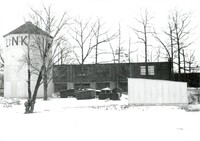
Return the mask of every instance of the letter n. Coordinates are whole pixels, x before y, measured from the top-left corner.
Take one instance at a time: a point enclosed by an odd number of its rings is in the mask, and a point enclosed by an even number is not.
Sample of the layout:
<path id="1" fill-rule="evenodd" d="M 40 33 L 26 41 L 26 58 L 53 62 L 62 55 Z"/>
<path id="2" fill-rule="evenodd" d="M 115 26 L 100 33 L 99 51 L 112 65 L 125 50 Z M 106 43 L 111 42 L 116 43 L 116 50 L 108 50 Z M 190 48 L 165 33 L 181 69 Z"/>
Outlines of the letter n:
<path id="1" fill-rule="evenodd" d="M 12 37 L 12 46 L 14 46 L 14 44 L 18 45 L 18 38 L 17 36 L 15 40 L 15 37 Z"/>

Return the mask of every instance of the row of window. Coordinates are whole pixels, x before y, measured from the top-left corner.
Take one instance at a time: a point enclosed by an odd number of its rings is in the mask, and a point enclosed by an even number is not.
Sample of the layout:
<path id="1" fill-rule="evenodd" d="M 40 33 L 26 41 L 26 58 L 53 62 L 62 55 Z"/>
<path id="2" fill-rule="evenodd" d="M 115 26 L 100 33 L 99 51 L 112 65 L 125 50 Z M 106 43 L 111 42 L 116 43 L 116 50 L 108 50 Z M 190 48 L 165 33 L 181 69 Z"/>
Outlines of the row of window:
<path id="1" fill-rule="evenodd" d="M 154 66 L 148 66 L 148 75 L 155 75 L 155 73 Z M 142 75 L 146 75 L 146 66 L 140 66 L 140 74 Z"/>
<path id="2" fill-rule="evenodd" d="M 82 72 L 81 69 L 82 68 L 76 68 L 76 76 L 86 76 L 91 75 L 91 69 L 89 68 L 84 68 Z M 104 76 L 108 76 L 110 74 L 110 70 L 109 68 L 105 68 L 103 69 L 97 69 L 97 72 L 96 72 L 98 75 L 101 74 Z M 148 71 L 148 75 L 152 75 L 151 76 L 155 75 L 155 66 L 151 65 L 153 66 L 147 66 Z M 140 74 L 138 74 L 143 76 L 146 75 L 146 66 L 142 65 L 144 66 L 140 66 Z M 119 73 L 122 74 L 126 75 L 128 73 L 126 69 L 127 68 L 122 67 L 121 69 L 120 67 Z M 68 70 L 68 71 L 64 73 L 65 72 L 60 72 L 64 75 L 61 76 L 64 77 L 62 76 L 70 77 L 72 74 L 71 70 Z"/>
<path id="3" fill-rule="evenodd" d="M 89 73 L 89 69 L 88 68 L 84 68 L 83 74 L 81 73 L 81 69 L 77 69 L 76 71 L 78 72 L 78 76 L 84 75 L 88 75 Z M 147 66 L 148 68 L 148 75 L 155 75 L 155 67 L 153 66 Z M 107 69 L 100 69 L 99 68 L 98 73 L 100 73 L 104 74 L 104 76 L 109 74 L 109 70 L 110 72 L 109 68 L 105 68 Z M 140 75 L 146 75 L 146 66 L 140 66 Z M 127 71 L 122 71 L 125 72 Z"/>

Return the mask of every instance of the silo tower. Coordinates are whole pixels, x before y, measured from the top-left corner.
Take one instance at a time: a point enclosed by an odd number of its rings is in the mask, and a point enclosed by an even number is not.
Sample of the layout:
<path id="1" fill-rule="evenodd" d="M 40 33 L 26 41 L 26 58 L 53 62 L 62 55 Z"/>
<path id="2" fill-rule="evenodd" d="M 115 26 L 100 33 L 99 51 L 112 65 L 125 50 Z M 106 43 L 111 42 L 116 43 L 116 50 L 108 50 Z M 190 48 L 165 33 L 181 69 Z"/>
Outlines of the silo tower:
<path id="1" fill-rule="evenodd" d="M 30 52 L 30 56 L 32 60 L 34 60 L 33 64 L 31 65 L 37 65 L 38 68 L 40 68 L 42 62 L 41 61 L 40 52 L 38 48 L 37 47 L 38 42 L 36 42 L 36 38 L 42 41 L 42 39 L 44 44 L 48 44 L 48 43 L 52 38 L 51 36 L 41 29 L 30 22 L 26 22 L 26 23 L 20 26 L 14 30 L 5 35 L 4 36 L 6 42 L 6 46 L 4 52 L 4 97 L 12 97 L 21 98 L 28 97 L 27 82 L 28 79 L 27 66 L 25 59 L 27 55 L 27 47 L 32 48 Z M 37 75 L 32 73 L 31 78 L 31 85 L 32 93 L 34 88 L 37 80 Z M 48 86 L 48 94 L 50 97 L 53 91 L 53 85 L 51 81 Z M 43 97 L 43 85 L 41 85 L 38 91 L 38 97 Z M 45 38 L 47 40 L 44 40 L 44 36 Z M 50 55 L 52 54 L 47 54 Z"/>

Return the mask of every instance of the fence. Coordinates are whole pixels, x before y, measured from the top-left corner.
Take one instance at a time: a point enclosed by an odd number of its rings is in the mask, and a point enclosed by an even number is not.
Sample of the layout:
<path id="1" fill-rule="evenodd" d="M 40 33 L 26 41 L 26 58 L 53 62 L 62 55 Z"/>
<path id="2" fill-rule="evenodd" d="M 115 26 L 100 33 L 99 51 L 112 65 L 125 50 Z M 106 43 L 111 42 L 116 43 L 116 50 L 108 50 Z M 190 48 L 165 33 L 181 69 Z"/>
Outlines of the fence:
<path id="1" fill-rule="evenodd" d="M 128 81 L 128 101 L 129 105 L 177 105 L 181 104 L 186 105 L 188 104 L 187 87 L 187 83 L 183 82 L 178 82 L 162 80 L 141 79 L 139 79 L 141 78 L 129 78 Z"/>

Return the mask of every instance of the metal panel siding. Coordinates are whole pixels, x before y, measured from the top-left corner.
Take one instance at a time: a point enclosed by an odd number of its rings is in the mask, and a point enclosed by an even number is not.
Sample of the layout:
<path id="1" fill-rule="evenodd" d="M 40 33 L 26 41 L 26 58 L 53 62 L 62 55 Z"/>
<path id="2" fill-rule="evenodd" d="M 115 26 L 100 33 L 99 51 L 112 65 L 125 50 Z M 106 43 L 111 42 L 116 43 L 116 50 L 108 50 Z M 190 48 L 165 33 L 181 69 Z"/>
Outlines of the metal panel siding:
<path id="1" fill-rule="evenodd" d="M 169 98 L 169 103 L 173 103 L 173 99 L 174 99 L 176 93 L 174 83 L 173 82 L 169 84 L 170 89 L 169 90 L 169 94 L 170 100 Z"/>
<path id="2" fill-rule="evenodd" d="M 162 97 L 163 87 L 163 83 L 157 83 L 157 86 L 156 87 L 154 83 L 156 83 L 155 81 L 149 82 L 151 81 L 148 81 L 150 86 L 152 85 L 156 91 L 155 95 L 156 93 L 155 97 L 157 97 L 157 103 L 162 103 L 163 102 L 162 99 L 163 95 Z M 147 94 L 147 93 L 146 92 L 146 94 Z"/>
<path id="3" fill-rule="evenodd" d="M 163 85 L 163 103 L 168 103 L 170 100 L 170 96 L 169 91 L 170 87 L 169 86 L 169 82 L 164 82 L 167 84 Z"/>
<path id="4" fill-rule="evenodd" d="M 137 87 L 140 88 L 139 93 L 140 91 L 139 100 L 138 102 L 142 103 L 140 102 L 144 103 L 145 101 L 145 95 L 146 91 L 145 90 L 147 89 L 142 89 L 144 88 L 138 86 L 143 85 L 145 86 L 143 87 L 146 87 L 146 83 L 140 80 Z"/>
<path id="5" fill-rule="evenodd" d="M 150 85 L 148 86 L 152 88 L 152 96 L 150 102 L 151 103 L 157 103 L 157 95 L 156 97 L 157 90 L 153 87 Z M 158 83 L 154 83 L 155 88 L 156 87 L 160 87 L 158 86 L 159 84 Z"/>
<path id="6" fill-rule="evenodd" d="M 172 100 L 175 100 L 171 102 L 178 102 L 178 100 L 180 93 L 179 95 L 180 91 L 179 84 L 178 86 L 175 82 L 174 84 L 174 88 L 175 92 L 174 95 L 174 99 Z"/>
<path id="7" fill-rule="evenodd" d="M 10 81 L 6 81 L 6 83 L 4 80 L 4 97 L 11 97 L 11 82 Z"/>
<path id="8" fill-rule="evenodd" d="M 145 98 L 146 102 L 146 103 L 150 103 L 153 95 L 153 94 L 152 90 L 153 92 L 152 87 L 149 87 L 151 86 L 147 84 L 146 87 L 146 91 L 148 94 L 146 96 L 146 100 Z"/>
<path id="9" fill-rule="evenodd" d="M 134 82 L 137 82 L 132 79 L 128 79 L 128 84 L 132 84 L 128 86 L 128 93 L 129 91 L 128 96 L 128 103 L 135 103 L 135 101 L 133 100 L 139 99 L 135 97 L 139 95 L 140 94 L 135 95 L 137 94 L 133 94 L 135 93 L 139 93 L 139 89 L 135 89 L 134 86 L 135 86 L 138 84 Z"/>
<path id="10" fill-rule="evenodd" d="M 177 82 L 161 80 L 139 79 L 141 78 L 129 78 L 128 81 L 128 101 L 129 105 L 134 104 L 144 105 L 155 104 L 186 104 L 188 103 L 187 92 L 187 84 L 183 82 Z"/>

